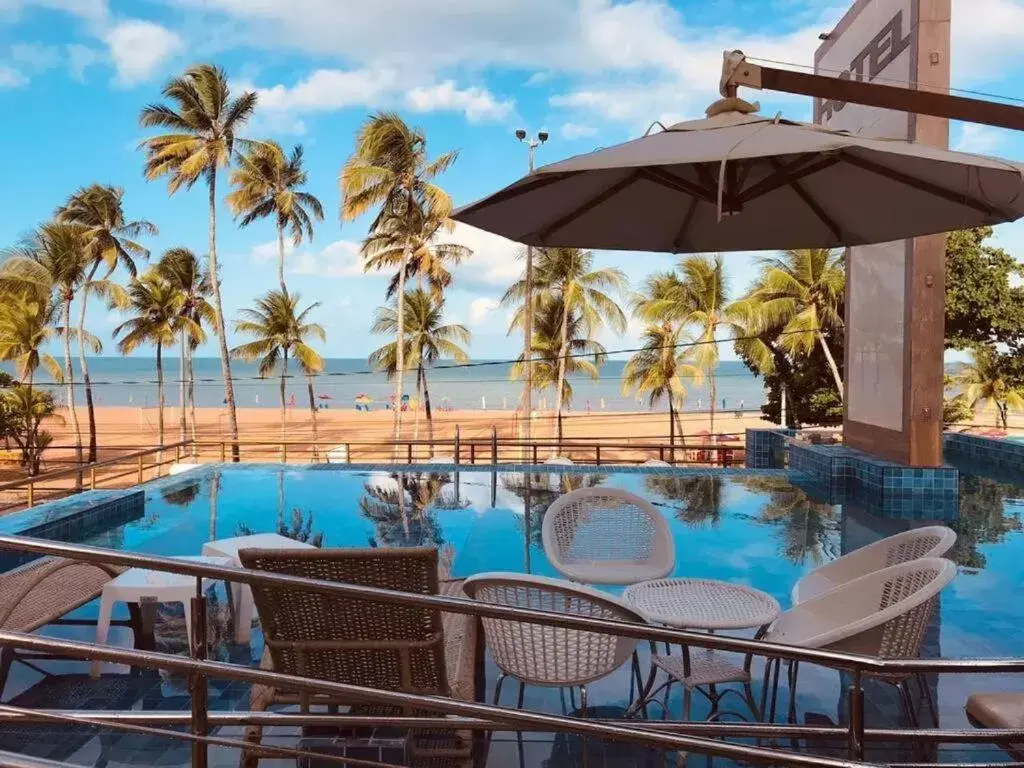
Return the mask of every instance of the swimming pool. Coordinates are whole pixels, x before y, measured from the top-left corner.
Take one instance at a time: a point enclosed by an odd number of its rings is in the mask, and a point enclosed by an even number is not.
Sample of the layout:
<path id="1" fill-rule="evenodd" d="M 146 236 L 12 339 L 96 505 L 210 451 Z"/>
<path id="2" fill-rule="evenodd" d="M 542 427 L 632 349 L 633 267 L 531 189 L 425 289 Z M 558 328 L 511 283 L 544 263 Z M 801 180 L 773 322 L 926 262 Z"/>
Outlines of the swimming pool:
<path id="1" fill-rule="evenodd" d="M 197 554 L 204 542 L 250 532 L 285 531 L 289 535 L 329 546 L 435 545 L 451 551 L 453 577 L 464 577 L 484 571 L 505 570 L 557 576 L 543 552 L 540 533 L 545 510 L 560 494 L 579 487 L 606 486 L 625 489 L 648 498 L 664 513 L 676 542 L 676 574 L 744 583 L 774 595 L 786 608 L 792 584 L 808 569 L 886 535 L 934 521 L 894 519 L 863 508 L 825 504 L 791 474 L 783 470 L 597 471 L 593 468 L 559 468 L 559 472 L 491 472 L 485 469 L 463 470 L 458 474 L 427 470 L 401 473 L 360 469 L 229 465 L 209 467 L 147 485 L 144 517 L 85 537 L 81 543 L 166 555 Z M 1020 656 L 1019 635 L 1024 623 L 1024 602 L 1008 598 L 1024 588 L 1024 540 L 1021 517 L 1024 512 L 1024 481 L 963 473 L 960 483 L 960 515 L 942 522 L 955 528 L 960 538 L 949 556 L 961 567 L 957 580 L 941 595 L 940 608 L 926 638 L 923 656 Z M 973 689 L 1024 689 L 1024 681 L 952 674 L 940 679 L 938 697 L 943 727 L 966 726 L 962 705 Z M 842 721 L 843 679 L 832 670 L 801 671 L 800 711 L 836 722 Z M 162 676 L 135 693 L 145 708 L 188 708 L 187 686 L 183 680 Z M 886 688 L 869 692 L 869 724 L 891 724 L 895 700 Z M 594 704 L 621 704 L 627 685 L 618 680 L 592 690 Z M 251 647 L 221 649 L 220 657 L 243 663 L 257 663 L 262 642 L 257 631 Z M 214 707 L 246 707 L 246 691 L 232 683 L 211 699 Z M 558 697 L 529 688 L 527 707 L 558 712 Z M 21 669 L 6 694 L 30 696 L 39 680 Z M 138 742 L 139 755 L 124 762 L 142 765 L 159 753 L 156 740 Z M 90 640 L 86 628 L 47 628 L 49 634 Z M 182 638 L 173 643 L 166 638 L 162 648 L 184 653 Z M 130 643 L 129 633 L 111 634 L 111 642 Z M 536 750 L 541 757 L 553 753 L 550 740 Z M 26 742 L 19 731 L 17 743 L 32 749 L 39 739 Z M 95 604 L 81 609 L 80 616 L 95 615 Z M 488 697 L 496 674 L 488 667 Z M 67 755 L 48 752 L 38 755 L 67 759 Z M 944 758 L 960 753 L 943 749 Z M 0 729 L 0 749 L 7 743 Z"/>

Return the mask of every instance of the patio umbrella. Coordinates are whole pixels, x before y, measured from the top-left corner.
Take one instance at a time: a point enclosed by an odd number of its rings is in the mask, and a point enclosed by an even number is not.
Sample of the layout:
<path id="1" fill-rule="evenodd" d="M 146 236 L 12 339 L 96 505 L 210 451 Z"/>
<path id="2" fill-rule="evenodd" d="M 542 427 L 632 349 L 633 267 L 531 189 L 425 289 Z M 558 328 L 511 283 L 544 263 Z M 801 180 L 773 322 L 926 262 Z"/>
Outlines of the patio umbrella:
<path id="1" fill-rule="evenodd" d="M 898 140 L 872 139 L 789 120 L 755 114 L 755 106 L 731 97 L 711 105 L 706 119 L 678 123 L 658 133 L 544 166 L 504 189 L 455 212 L 454 219 L 528 245 L 680 252 L 805 248 L 862 245 L 1015 220 L 1024 214 L 1024 166 L 995 158 L 949 151 Z"/>
<path id="2" fill-rule="evenodd" d="M 317 395 L 317 397 L 322 400 L 329 400 L 333 399 L 333 396 L 329 394 L 325 393 L 321 393 Z"/>

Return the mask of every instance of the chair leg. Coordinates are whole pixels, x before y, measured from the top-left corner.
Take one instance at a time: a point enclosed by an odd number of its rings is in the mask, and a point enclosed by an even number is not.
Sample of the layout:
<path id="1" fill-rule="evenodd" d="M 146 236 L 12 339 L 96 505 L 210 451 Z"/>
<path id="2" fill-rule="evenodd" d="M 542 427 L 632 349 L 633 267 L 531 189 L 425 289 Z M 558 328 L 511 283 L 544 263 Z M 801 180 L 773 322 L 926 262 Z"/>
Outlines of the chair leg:
<path id="1" fill-rule="evenodd" d="M 918 673 L 916 677 L 919 686 L 921 690 L 921 694 L 927 705 L 931 719 L 931 724 L 935 727 L 939 727 L 939 720 L 936 703 L 933 698 L 924 673 Z"/>
<path id="2" fill-rule="evenodd" d="M 493 705 L 497 706 L 500 700 L 500 696 L 503 684 L 507 676 L 503 673 L 498 676 L 496 683 L 493 698 Z"/>
<path id="3" fill-rule="evenodd" d="M 692 697 L 692 692 L 689 686 L 684 683 L 683 685 L 682 712 L 682 719 L 684 722 L 689 721 L 691 717 Z"/>
<path id="4" fill-rule="evenodd" d="M 519 768 L 526 768 L 525 761 L 525 756 L 523 746 L 523 734 L 521 730 L 516 732 L 517 745 L 519 764 Z M 517 709 L 522 710 L 524 705 L 525 687 L 525 683 L 520 680 L 518 688 L 517 705 Z"/>
<path id="5" fill-rule="evenodd" d="M 587 689 L 586 685 L 580 685 L 581 699 L 581 707 L 582 717 L 586 718 L 588 715 L 588 706 Z"/>
<path id="6" fill-rule="evenodd" d="M 788 678 L 790 691 L 790 696 L 788 718 L 788 722 L 796 724 L 797 720 L 797 706 L 796 693 L 799 669 L 799 662 L 793 660 L 789 666 Z"/>
<path id="7" fill-rule="evenodd" d="M 771 685 L 771 704 L 768 722 L 775 722 L 777 707 L 778 691 L 779 681 L 781 674 L 781 659 L 775 659 L 773 664 L 769 662 L 769 676 L 771 673 L 770 668 L 774 665 L 774 674 Z"/>

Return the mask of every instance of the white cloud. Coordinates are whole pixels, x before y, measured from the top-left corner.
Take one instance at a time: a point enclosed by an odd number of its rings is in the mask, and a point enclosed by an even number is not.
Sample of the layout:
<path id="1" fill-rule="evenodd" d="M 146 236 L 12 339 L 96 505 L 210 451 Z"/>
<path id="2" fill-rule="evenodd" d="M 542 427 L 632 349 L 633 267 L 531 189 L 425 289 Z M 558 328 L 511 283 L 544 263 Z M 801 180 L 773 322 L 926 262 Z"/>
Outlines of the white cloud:
<path id="1" fill-rule="evenodd" d="M 347 107 L 371 104 L 383 95 L 396 87 L 395 71 L 362 69 L 349 71 L 333 69 L 319 69 L 292 87 L 277 85 L 270 88 L 257 88 L 260 109 L 279 113 L 289 111 L 304 112 L 336 110 Z"/>
<path id="2" fill-rule="evenodd" d="M 285 266 L 288 273 L 298 275 L 328 277 L 345 277 L 363 274 L 359 242 L 347 240 L 337 240 L 328 244 L 318 251 L 303 250 L 299 252 L 291 242 L 285 242 Z M 261 264 L 275 263 L 278 257 L 276 240 L 254 246 L 249 257 L 254 263 Z"/>
<path id="3" fill-rule="evenodd" d="M 482 324 L 489 314 L 500 306 L 500 302 L 496 299 L 487 297 L 480 297 L 473 300 L 469 306 L 469 325 L 476 326 Z"/>
<path id="4" fill-rule="evenodd" d="M 522 256 L 525 251 L 523 246 L 505 238 L 461 223 L 456 223 L 453 231 L 445 236 L 445 240 L 463 245 L 470 249 L 474 254 L 459 268 L 459 279 L 462 284 L 492 285 L 506 287 L 520 276 L 523 270 Z"/>
<path id="5" fill-rule="evenodd" d="M 107 0 L 0 0 L 0 21 L 4 13 L 17 14 L 24 9 L 32 7 L 65 12 L 85 19 L 98 21 L 106 18 L 109 13 Z"/>
<path id="6" fill-rule="evenodd" d="M 0 90 L 22 87 L 28 83 L 29 79 L 25 74 L 11 66 L 0 64 Z"/>
<path id="7" fill-rule="evenodd" d="M 110 50 L 117 72 L 117 80 L 121 85 L 130 86 L 144 81 L 153 76 L 165 61 L 183 49 L 185 43 L 178 34 L 156 23 L 140 20 L 129 20 L 117 24 L 104 33 L 103 38 Z"/>
<path id="8" fill-rule="evenodd" d="M 412 89 L 406 94 L 406 101 L 410 108 L 420 112 L 439 111 L 462 111 L 470 122 L 477 122 L 487 120 L 500 120 L 506 118 L 512 111 L 514 104 L 513 100 L 498 100 L 487 89 L 475 86 L 463 89 L 458 89 L 452 79 L 430 86 L 419 86 Z"/>
<path id="9" fill-rule="evenodd" d="M 84 82 L 86 72 L 88 68 L 103 61 L 104 55 L 101 51 L 79 44 L 68 44 L 67 49 L 67 58 L 68 68 L 73 79 L 79 82 Z"/>
<path id="10" fill-rule="evenodd" d="M 35 71 L 44 71 L 59 65 L 61 61 L 60 51 L 56 46 L 38 43 L 16 43 L 11 46 L 9 52 L 9 58 L 11 62 Z"/>
<path id="11" fill-rule="evenodd" d="M 963 123 L 958 137 L 952 144 L 952 149 L 958 151 L 979 154 L 995 154 L 997 149 L 1003 142 L 1007 134 L 1001 129 L 983 125 L 970 123 Z"/>
<path id="12" fill-rule="evenodd" d="M 951 79 L 955 86 L 968 86 L 986 82 L 1002 80 L 1013 70 L 1024 64 L 1024 49 L 1020 45 L 1020 33 L 1024 26 L 1024 4 L 1019 0 L 956 0 L 952 3 L 951 36 L 952 40 Z"/>
<path id="13" fill-rule="evenodd" d="M 570 141 L 588 137 L 594 137 L 597 133 L 597 129 L 591 126 L 572 122 L 567 122 L 561 126 L 561 135 L 566 139 Z"/>

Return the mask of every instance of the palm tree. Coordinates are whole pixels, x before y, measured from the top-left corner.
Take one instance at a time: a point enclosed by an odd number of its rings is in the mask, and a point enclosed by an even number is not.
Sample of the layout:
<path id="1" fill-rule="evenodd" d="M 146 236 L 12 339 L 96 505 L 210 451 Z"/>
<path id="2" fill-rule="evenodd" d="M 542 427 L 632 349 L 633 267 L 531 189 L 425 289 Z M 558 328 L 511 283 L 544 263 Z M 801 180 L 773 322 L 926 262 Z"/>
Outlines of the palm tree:
<path id="1" fill-rule="evenodd" d="M 308 321 L 308 314 L 320 304 L 314 303 L 302 310 L 298 309 L 300 294 L 273 290 L 256 301 L 256 308 L 243 308 L 235 325 L 236 332 L 253 336 L 254 340 L 233 348 L 231 355 L 249 362 L 258 361 L 258 372 L 261 377 L 270 376 L 280 368 L 280 389 L 282 460 L 286 457 L 284 442 L 287 436 L 286 387 L 289 356 L 294 356 L 308 370 L 322 371 L 323 361 L 319 354 L 307 344 L 307 339 L 314 337 L 324 342 L 326 334 L 322 326 Z M 311 400 L 311 410 L 315 406 Z"/>
<path id="2" fill-rule="evenodd" d="M 40 427 L 46 419 L 57 418 L 53 397 L 49 392 L 40 391 L 30 386 L 16 385 L 0 392 L 0 402 L 11 423 L 10 435 L 19 448 L 22 458 L 21 462 L 30 476 L 36 476 L 39 472 L 43 452 L 52 442 L 52 435 Z"/>
<path id="3" fill-rule="evenodd" d="M 423 288 L 424 279 L 435 297 L 439 299 L 454 280 L 449 266 L 457 265 L 472 255 L 472 251 L 464 245 L 448 242 L 439 242 L 443 234 L 451 232 L 452 222 L 448 219 L 439 219 L 434 211 L 425 212 L 421 209 L 411 218 L 391 216 L 384 220 L 379 228 L 368 235 L 363 244 L 364 271 L 377 271 L 396 270 L 387 288 L 386 297 L 391 298 L 397 291 L 401 278 L 397 271 L 404 260 L 406 243 L 410 243 L 410 254 L 406 267 L 405 278 L 417 277 L 417 288 Z"/>
<path id="4" fill-rule="evenodd" d="M 276 219 L 278 250 L 278 278 L 282 292 L 287 290 L 284 275 L 284 253 L 285 229 L 289 230 L 293 244 L 298 247 L 304 236 L 308 241 L 313 239 L 313 220 L 322 221 L 324 217 L 322 205 L 316 197 L 300 188 L 307 183 L 308 177 L 303 167 L 303 149 L 300 144 L 294 147 L 290 156 L 286 156 L 280 145 L 270 141 L 251 144 L 247 151 L 238 157 L 238 167 L 230 174 L 230 182 L 236 189 L 227 196 L 226 200 L 236 216 L 241 216 L 240 225 L 245 227 L 257 220 L 272 216 Z"/>
<path id="5" fill-rule="evenodd" d="M 634 392 L 647 393 L 652 407 L 658 404 L 663 397 L 668 401 L 670 429 L 670 444 L 674 455 L 677 410 L 682 408 L 687 392 L 682 380 L 686 377 L 699 386 L 703 380 L 703 373 L 700 368 L 688 362 L 690 351 L 680 346 L 681 328 L 665 321 L 660 325 L 650 325 L 644 330 L 641 350 L 635 353 L 627 363 L 623 371 L 622 393 L 627 395 Z"/>
<path id="6" fill-rule="evenodd" d="M 764 504 L 758 515 L 757 521 L 771 525 L 781 525 L 778 531 L 780 554 L 787 560 L 797 565 L 803 565 L 809 561 L 815 567 L 840 555 L 839 538 L 839 525 L 832 505 L 813 500 L 803 489 L 793 486 L 787 478 L 774 476 L 750 476 L 737 479 L 744 487 L 764 497 Z"/>
<path id="7" fill-rule="evenodd" d="M 414 365 L 417 372 L 417 390 L 422 393 L 427 421 L 431 455 L 433 455 L 433 429 L 431 404 L 426 369 L 441 359 L 450 359 L 460 364 L 468 362 L 470 357 L 461 346 L 470 343 L 471 333 L 465 326 L 458 324 L 443 324 L 444 301 L 422 289 L 418 288 L 407 292 L 402 304 L 405 317 L 403 325 L 406 350 L 405 360 L 411 369 Z M 390 342 L 372 353 L 369 360 L 374 367 L 386 372 L 389 378 L 395 377 L 397 369 L 397 342 Z M 397 307 L 383 307 L 378 310 L 376 319 L 371 331 L 375 333 L 395 333 L 398 324 Z"/>
<path id="8" fill-rule="evenodd" d="M 396 340 L 404 339 L 404 313 L 401 305 L 404 301 L 406 269 L 415 246 L 411 236 L 418 213 L 429 209 L 438 220 L 447 219 L 452 207 L 449 196 L 431 181 L 452 165 L 457 157 L 457 152 L 448 152 L 428 162 L 425 135 L 421 130 L 410 128 L 396 113 L 379 112 L 365 121 L 357 134 L 355 150 L 341 170 L 342 220 L 353 220 L 379 204 L 380 208 L 369 229 L 373 232 L 385 229 L 390 218 L 405 219 L 404 230 L 406 235 L 401 262 L 398 267 Z M 394 433 L 396 444 L 401 432 L 401 406 L 405 365 L 403 343 L 396 346 Z"/>
<path id="9" fill-rule="evenodd" d="M 143 140 L 141 145 L 147 153 L 145 176 L 149 181 L 168 175 L 168 192 L 173 194 L 183 187 L 190 188 L 202 178 L 208 186 L 209 243 L 208 256 L 215 316 L 214 329 L 218 338 L 234 462 L 239 460 L 237 416 L 220 290 L 220 279 L 216 249 L 216 181 L 218 169 L 229 165 L 235 150 L 236 134 L 253 113 L 257 99 L 255 92 L 245 92 L 236 98 L 231 98 L 225 71 L 208 63 L 189 68 L 182 76 L 173 79 L 163 88 L 163 96 L 176 105 L 150 104 L 141 111 L 140 120 L 142 127 L 161 127 L 173 132 Z"/>
<path id="10" fill-rule="evenodd" d="M 808 355 L 816 344 L 820 345 L 833 376 L 841 400 L 844 395 L 844 387 L 835 359 L 826 339 L 829 330 L 842 327 L 843 322 L 839 310 L 843 297 L 845 282 L 844 256 L 841 251 L 826 249 L 801 249 L 784 251 L 780 256 L 761 259 L 761 274 L 750 298 L 757 302 L 769 325 L 780 326 L 779 345 L 791 355 Z"/>
<path id="11" fill-rule="evenodd" d="M 158 269 L 152 268 L 129 285 L 129 307 L 135 315 L 115 328 L 113 332 L 114 337 L 124 334 L 117 346 L 120 352 L 126 356 L 143 344 L 154 344 L 156 351 L 158 418 L 158 444 L 163 447 L 165 440 L 164 409 L 165 404 L 162 350 L 175 344 L 182 299 L 177 290 L 165 279 Z"/>
<path id="12" fill-rule="evenodd" d="M 95 184 L 77 190 L 54 214 L 58 221 L 80 225 L 86 229 L 85 237 L 92 264 L 81 292 L 78 324 L 79 358 L 85 393 L 89 433 L 88 462 L 95 462 L 97 454 L 96 426 L 92 388 L 85 347 L 85 323 L 90 291 L 101 295 L 112 305 L 122 307 L 127 298 L 120 286 L 106 279 L 118 265 L 124 267 L 133 279 L 137 274 L 135 258 L 148 258 L 150 252 L 135 240 L 138 236 L 159 234 L 156 226 L 145 220 L 132 221 L 126 218 L 123 207 L 123 190 L 118 187 Z M 101 265 L 106 266 L 106 275 L 98 282 L 95 277 Z"/>
<path id="13" fill-rule="evenodd" d="M 180 349 L 179 401 L 180 405 L 179 429 L 181 442 L 186 440 L 186 401 L 188 402 L 190 414 L 190 431 L 194 456 L 197 450 L 196 440 L 197 436 L 194 391 L 193 355 L 197 346 L 205 342 L 206 334 L 202 327 L 203 323 L 214 324 L 216 314 L 207 299 L 211 291 L 210 276 L 201 269 L 199 261 L 192 251 L 186 248 L 177 247 L 166 250 L 157 265 L 157 270 L 161 276 L 180 297 L 177 321 Z"/>
<path id="14" fill-rule="evenodd" d="M 721 329 L 738 330 L 738 319 L 727 301 L 728 285 L 721 256 L 693 255 L 683 259 L 679 265 L 680 275 L 674 286 L 668 286 L 663 294 L 653 297 L 638 308 L 638 313 L 644 320 L 658 322 L 664 321 L 677 322 L 696 328 L 693 351 L 693 363 L 703 371 L 708 381 L 710 408 L 710 433 L 713 442 L 717 393 L 715 372 L 719 359 L 717 335 Z"/>
<path id="15" fill-rule="evenodd" d="M 1024 389 L 1015 386 L 1006 378 L 1001 366 L 998 353 L 993 348 L 979 347 L 972 351 L 971 358 L 954 377 L 970 407 L 974 409 L 980 406 L 981 410 L 994 409 L 996 416 L 995 427 L 1007 428 L 1009 411 L 1024 411 Z"/>
<path id="16" fill-rule="evenodd" d="M 13 362 L 17 376 L 28 388 L 32 389 L 35 372 L 41 365 L 58 384 L 63 383 L 63 372 L 57 360 L 42 350 L 57 335 L 53 326 L 57 309 L 49 294 L 41 294 L 28 290 L 6 291 L 0 297 L 0 360 Z"/>
<path id="17" fill-rule="evenodd" d="M 671 475 L 649 475 L 644 478 L 645 485 L 651 493 L 669 500 L 681 502 L 684 506 L 676 509 L 676 518 L 690 526 L 702 526 L 706 524 L 716 527 L 720 523 L 724 499 L 724 486 L 722 478 L 716 475 L 685 476 Z"/>
<path id="18" fill-rule="evenodd" d="M 557 297 L 562 313 L 556 339 L 563 350 L 569 350 L 569 327 L 571 318 L 580 324 L 580 331 L 591 337 L 606 326 L 620 333 L 626 329 L 626 319 L 624 313 L 609 292 L 623 293 L 628 285 L 624 273 L 617 268 L 594 269 L 592 252 L 574 248 L 549 248 L 541 251 L 537 261 L 534 282 L 535 293 Z M 566 351 L 558 357 L 555 383 L 556 394 L 557 436 L 560 445 L 562 437 L 562 415 L 568 359 Z M 526 286 L 524 278 L 511 286 L 503 298 L 503 303 L 517 303 L 521 305 L 525 302 Z M 519 306 L 512 327 L 525 319 L 525 307 Z"/>

